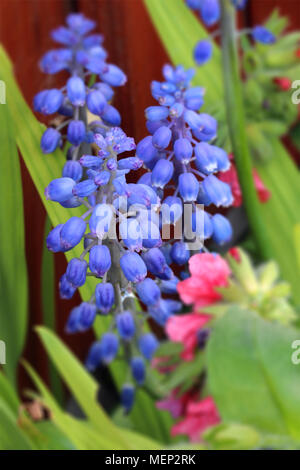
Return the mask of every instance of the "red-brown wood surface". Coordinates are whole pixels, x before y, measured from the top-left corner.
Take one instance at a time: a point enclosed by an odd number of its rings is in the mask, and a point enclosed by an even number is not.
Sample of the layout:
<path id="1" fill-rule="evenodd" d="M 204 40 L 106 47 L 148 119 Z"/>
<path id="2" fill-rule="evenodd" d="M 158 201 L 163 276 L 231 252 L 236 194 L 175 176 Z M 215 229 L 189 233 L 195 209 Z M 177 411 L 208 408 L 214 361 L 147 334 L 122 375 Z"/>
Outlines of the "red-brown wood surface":
<path id="1" fill-rule="evenodd" d="M 105 35 L 105 46 L 109 53 L 109 60 L 119 65 L 128 75 L 128 82 L 126 86 L 118 90 L 115 103 L 123 116 L 123 129 L 138 141 L 146 134 L 144 122 L 144 108 L 152 102 L 149 90 L 150 80 L 161 78 L 161 67 L 167 60 L 167 56 L 152 25 L 142 0 L 0 0 L 0 39 L 12 59 L 16 76 L 27 102 L 31 103 L 35 93 L 44 88 L 59 85 L 64 78 L 57 76 L 48 76 L 41 73 L 38 68 L 38 60 L 47 49 L 54 46 L 48 34 L 53 28 L 63 23 L 65 16 L 72 11 L 81 11 L 98 22 L 98 29 Z M 32 329 L 34 325 L 42 323 L 43 316 L 41 303 L 40 282 L 40 272 L 44 230 L 45 211 L 24 164 L 22 164 L 26 233 L 26 253 L 28 265 L 30 295 L 29 308 L 30 323 L 25 353 L 26 357 L 47 381 L 47 368 L 46 355 Z M 300 29 L 300 15 L 299 0 L 250 0 L 246 19 L 248 24 L 261 23 L 275 6 L 279 6 L 282 12 L 290 16 L 292 29 Z M 69 337 L 65 336 L 63 332 L 65 322 L 71 307 L 79 301 L 78 297 L 72 301 L 61 301 L 56 294 L 57 314 L 57 330 L 80 358 L 84 357 L 91 339 L 91 334 Z M 58 279 L 65 269 L 66 263 L 63 255 L 56 257 L 56 275 Z M 21 373 L 22 386 L 27 384 L 23 373 Z"/>

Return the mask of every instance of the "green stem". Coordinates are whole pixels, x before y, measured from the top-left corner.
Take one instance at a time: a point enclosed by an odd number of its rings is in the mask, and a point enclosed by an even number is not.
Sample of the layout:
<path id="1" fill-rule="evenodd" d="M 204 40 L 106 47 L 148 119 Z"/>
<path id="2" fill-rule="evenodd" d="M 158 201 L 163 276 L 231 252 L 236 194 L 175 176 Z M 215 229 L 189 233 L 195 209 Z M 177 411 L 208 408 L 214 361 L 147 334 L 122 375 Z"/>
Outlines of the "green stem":
<path id="1" fill-rule="evenodd" d="M 248 145 L 246 130 L 246 124 L 241 80 L 240 75 L 238 53 L 236 39 L 235 10 L 230 1 L 231 0 L 222 0 L 221 3 L 222 12 L 221 17 L 222 59 L 225 93 L 225 100 L 227 115 L 227 119 L 234 156 L 243 197 L 244 206 L 248 217 L 249 223 L 257 244 L 258 249 L 262 258 L 267 259 L 272 257 L 272 255 L 266 227 L 261 213 L 260 204 L 257 196 L 253 178 L 251 157 Z"/>

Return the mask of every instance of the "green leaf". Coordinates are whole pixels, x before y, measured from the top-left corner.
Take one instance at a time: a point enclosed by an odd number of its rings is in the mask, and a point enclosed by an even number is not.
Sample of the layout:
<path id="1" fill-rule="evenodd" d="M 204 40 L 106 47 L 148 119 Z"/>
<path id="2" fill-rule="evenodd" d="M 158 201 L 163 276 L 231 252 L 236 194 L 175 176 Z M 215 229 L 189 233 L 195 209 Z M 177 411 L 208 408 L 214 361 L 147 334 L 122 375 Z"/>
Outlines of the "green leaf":
<path id="1" fill-rule="evenodd" d="M 27 302 L 28 298 L 27 287 L 27 276 L 25 254 L 23 203 L 22 185 L 19 160 L 14 134 L 14 126 L 10 117 L 7 104 L 0 104 L 0 135 L 1 147 L 0 170 L 0 211 L 1 215 L 0 230 L 0 261 L 0 340 L 4 341 L 6 346 L 6 364 L 3 369 L 11 381 L 15 382 L 17 363 L 23 349 L 27 328 Z"/>
<path id="2" fill-rule="evenodd" d="M 54 258 L 54 254 L 47 249 L 46 242 L 43 245 L 42 265 L 41 282 L 43 313 L 43 324 L 54 331 L 56 330 L 55 311 L 55 281 Z M 63 391 L 61 382 L 56 370 L 50 360 L 48 365 L 49 369 L 50 382 L 52 391 L 57 400 L 61 403 L 63 402 Z M 51 228 L 51 223 L 49 217 L 46 215 L 45 226 L 45 239 Z"/>
<path id="3" fill-rule="evenodd" d="M 223 317 L 215 322 L 215 326 L 208 344 L 207 359 L 209 386 L 223 420 L 227 422 L 236 422 L 254 427 L 261 432 L 287 436 L 300 442 L 300 381 L 299 366 L 292 363 L 292 342 L 300 337 L 300 331 L 265 321 L 253 312 L 234 308 Z"/>
<path id="4" fill-rule="evenodd" d="M 1 371 L 0 374 L 0 403 L 2 402 L 3 403 L 9 408 L 12 413 L 17 414 L 17 413 L 19 406 L 19 400 L 15 390 L 11 383 Z"/>
<path id="5" fill-rule="evenodd" d="M 85 414 L 97 429 L 101 430 L 105 429 L 107 434 L 118 448 L 129 448 L 131 447 L 123 438 L 113 423 L 101 408 L 96 399 L 98 388 L 98 384 L 79 362 L 76 358 L 54 333 L 44 327 L 38 327 L 37 331 L 51 359 L 55 365 L 61 376 L 72 392 L 75 398 Z"/>

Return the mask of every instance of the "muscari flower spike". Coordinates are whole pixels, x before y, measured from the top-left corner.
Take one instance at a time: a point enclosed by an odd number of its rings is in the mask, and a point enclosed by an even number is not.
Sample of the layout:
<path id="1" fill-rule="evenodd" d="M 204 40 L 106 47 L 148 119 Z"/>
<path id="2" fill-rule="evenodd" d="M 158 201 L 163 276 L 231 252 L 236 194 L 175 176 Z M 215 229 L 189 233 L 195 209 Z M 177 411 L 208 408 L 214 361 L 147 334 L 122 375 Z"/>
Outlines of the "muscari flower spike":
<path id="1" fill-rule="evenodd" d="M 181 309 L 180 302 L 162 296 L 175 293 L 178 280 L 169 264 L 176 263 L 182 267 L 188 260 L 189 252 L 185 241 L 163 243 L 160 232 L 163 224 L 173 224 L 180 220 L 185 202 L 192 202 L 194 212 L 199 197 L 217 205 L 229 206 L 231 202 L 230 190 L 216 178 L 210 183 L 203 184 L 213 173 L 228 170 L 229 160 L 225 152 L 211 144 L 217 132 L 217 123 L 211 116 L 197 112 L 203 103 L 204 89 L 189 87 L 194 71 L 164 66 L 164 83 L 152 82 L 152 92 L 159 104 L 146 109 L 147 124 L 150 134 L 136 146 L 134 140 L 126 136 L 120 127 L 120 114 L 110 103 L 113 96 L 113 86 L 121 86 L 126 80 L 124 73 L 115 66 L 106 63 L 106 53 L 102 46 L 102 36 L 90 33 L 95 24 L 80 14 L 67 16 L 67 27 L 57 28 L 52 35 L 53 39 L 61 43 L 64 48 L 48 52 L 41 61 L 41 67 L 47 74 L 67 70 L 70 74 L 67 85 L 60 90 L 39 92 L 34 101 L 35 109 L 45 114 L 57 112 L 66 117 L 58 127 L 46 129 L 40 145 L 46 153 L 50 153 L 66 139 L 71 143 L 61 177 L 51 181 L 45 191 L 47 198 L 69 208 L 86 207 L 81 217 L 75 216 L 54 228 L 47 237 L 47 248 L 54 252 L 65 252 L 82 245 L 81 254 L 71 260 L 60 282 L 60 295 L 69 300 L 90 275 L 99 280 L 91 299 L 72 310 L 65 329 L 70 333 L 82 332 L 92 327 L 97 315 L 108 315 L 111 320 L 109 329 L 90 349 L 86 362 L 87 368 L 92 371 L 98 366 L 110 364 L 123 348 L 128 361 L 129 380 L 122 389 L 121 401 L 126 411 L 131 409 L 135 398 L 134 387 L 143 385 L 147 371 L 147 361 L 151 360 L 158 346 L 156 338 L 144 328 L 147 317 L 151 316 L 159 325 L 164 326 L 167 320 Z M 228 241 L 231 235 L 230 223 L 220 214 L 221 219 L 203 212 L 208 227 L 196 234 L 201 238 L 213 237 L 219 244 Z M 143 166 L 148 170 L 136 184 L 126 182 L 127 174 Z M 91 88 L 85 84 L 91 72 L 101 78 Z M 97 120 L 89 123 L 86 118 L 88 111 L 98 115 Z M 135 298 L 140 300 L 145 309 L 137 312 Z M 175 194 L 165 196 L 165 189 L 173 185 Z M 162 201 L 173 210 L 160 213 Z M 197 153 L 195 149 L 202 141 L 207 146 Z M 119 233 L 110 234 L 115 222 Z M 60 132 L 67 125 L 66 138 Z M 200 212 L 195 219 L 201 219 Z"/>

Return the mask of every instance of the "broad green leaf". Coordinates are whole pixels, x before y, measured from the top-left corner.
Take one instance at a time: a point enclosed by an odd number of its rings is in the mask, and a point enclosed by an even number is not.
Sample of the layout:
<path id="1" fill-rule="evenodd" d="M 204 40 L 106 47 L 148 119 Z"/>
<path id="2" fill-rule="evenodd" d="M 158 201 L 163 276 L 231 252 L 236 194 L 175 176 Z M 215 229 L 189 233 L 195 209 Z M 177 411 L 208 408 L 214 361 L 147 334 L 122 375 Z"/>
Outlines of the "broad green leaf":
<path id="1" fill-rule="evenodd" d="M 45 242 L 43 248 L 42 261 L 41 284 L 43 312 L 43 324 L 54 331 L 56 331 L 55 310 L 55 279 L 54 258 L 54 254 L 47 249 L 46 243 Z M 51 388 L 52 391 L 57 400 L 61 403 L 63 402 L 63 391 L 61 382 L 56 370 L 50 360 L 48 363 Z M 45 222 L 45 239 L 51 228 L 51 223 L 47 214 Z"/>
<path id="2" fill-rule="evenodd" d="M 299 173 L 290 156 L 278 139 L 270 139 L 268 143 L 271 147 L 273 157 L 266 162 L 257 163 L 256 167 L 264 183 L 271 192 L 272 196 L 268 203 L 262 205 L 262 209 L 265 220 L 273 256 L 280 266 L 281 276 L 291 283 L 293 291 L 293 299 L 300 304 L 300 291 L 297 286 L 300 273 L 296 260 L 296 252 L 293 235 L 294 226 L 300 221 L 300 217 L 298 208 L 300 195 Z M 146 7 L 170 58 L 174 64 L 181 64 L 187 67 L 194 67 L 192 51 L 197 41 L 207 37 L 207 32 L 194 15 L 187 7 L 183 1 L 165 0 L 144 0 Z M 222 74 L 219 49 L 215 47 L 211 61 L 203 66 L 196 68 L 196 74 L 193 80 L 194 86 L 204 86 L 206 90 L 204 109 L 215 110 L 214 114 L 217 119 L 224 118 L 224 105 L 222 79 Z M 227 124 L 223 121 L 219 124 L 219 133 L 223 134 L 221 128 Z M 277 28 L 282 27 L 282 20 L 277 18 L 278 22 Z M 259 141 L 255 150 L 260 153 Z"/>
<path id="3" fill-rule="evenodd" d="M 4 374 L 5 373 L 0 372 L 0 403 L 5 403 L 11 411 L 12 412 L 16 414 L 18 410 L 19 404 L 19 400 L 17 396 L 16 392 L 10 381 L 8 379 Z"/>
<path id="4" fill-rule="evenodd" d="M 63 411 L 40 378 L 28 363 L 24 362 L 24 366 L 41 394 L 41 400 L 51 411 L 51 418 L 53 422 L 59 429 L 67 439 L 75 445 L 77 449 L 84 450 L 118 450 L 118 443 L 113 440 L 109 432 L 107 432 L 107 428 L 97 426 L 89 420 L 76 419 Z M 124 449 L 147 450 L 152 450 L 161 448 L 158 443 L 146 437 L 131 430 L 118 428 L 120 435 L 124 436 L 125 439 L 130 441 L 131 446 Z"/>
<path id="5" fill-rule="evenodd" d="M 118 430 L 110 419 L 101 408 L 96 399 L 98 387 L 97 383 L 92 377 L 84 368 L 77 359 L 53 332 L 44 327 L 38 327 L 37 331 L 51 359 L 55 365 L 61 376 L 72 392 L 83 411 L 97 429 L 101 430 L 105 429 L 107 434 L 119 448 L 130 448 L 129 444 L 123 439 Z"/>
<path id="6" fill-rule="evenodd" d="M 24 222 L 22 185 L 19 160 L 14 133 L 14 126 L 9 113 L 8 104 L 0 104 L 0 135 L 1 147 L 0 170 L 0 211 L 1 215 L 0 230 L 0 320 L 0 340 L 4 341 L 6 346 L 6 364 L 3 369 L 13 383 L 16 378 L 16 370 L 18 361 L 23 349 L 27 327 L 27 302 L 28 298 L 27 285 L 27 272 L 25 256 Z"/>
<path id="7" fill-rule="evenodd" d="M 18 426 L 17 422 L 17 418 L 5 404 L 0 402 L 0 450 L 29 450 L 34 448 L 31 442 Z"/>
<path id="8" fill-rule="evenodd" d="M 292 347 L 293 341 L 300 338 L 300 331 L 274 323 L 267 322 L 253 312 L 234 308 L 217 321 L 208 344 L 207 359 L 209 386 L 223 420 L 227 422 L 236 422 L 254 427 L 261 432 L 287 436 L 300 442 L 300 367 L 292 362 L 292 355 L 294 351 Z"/>

